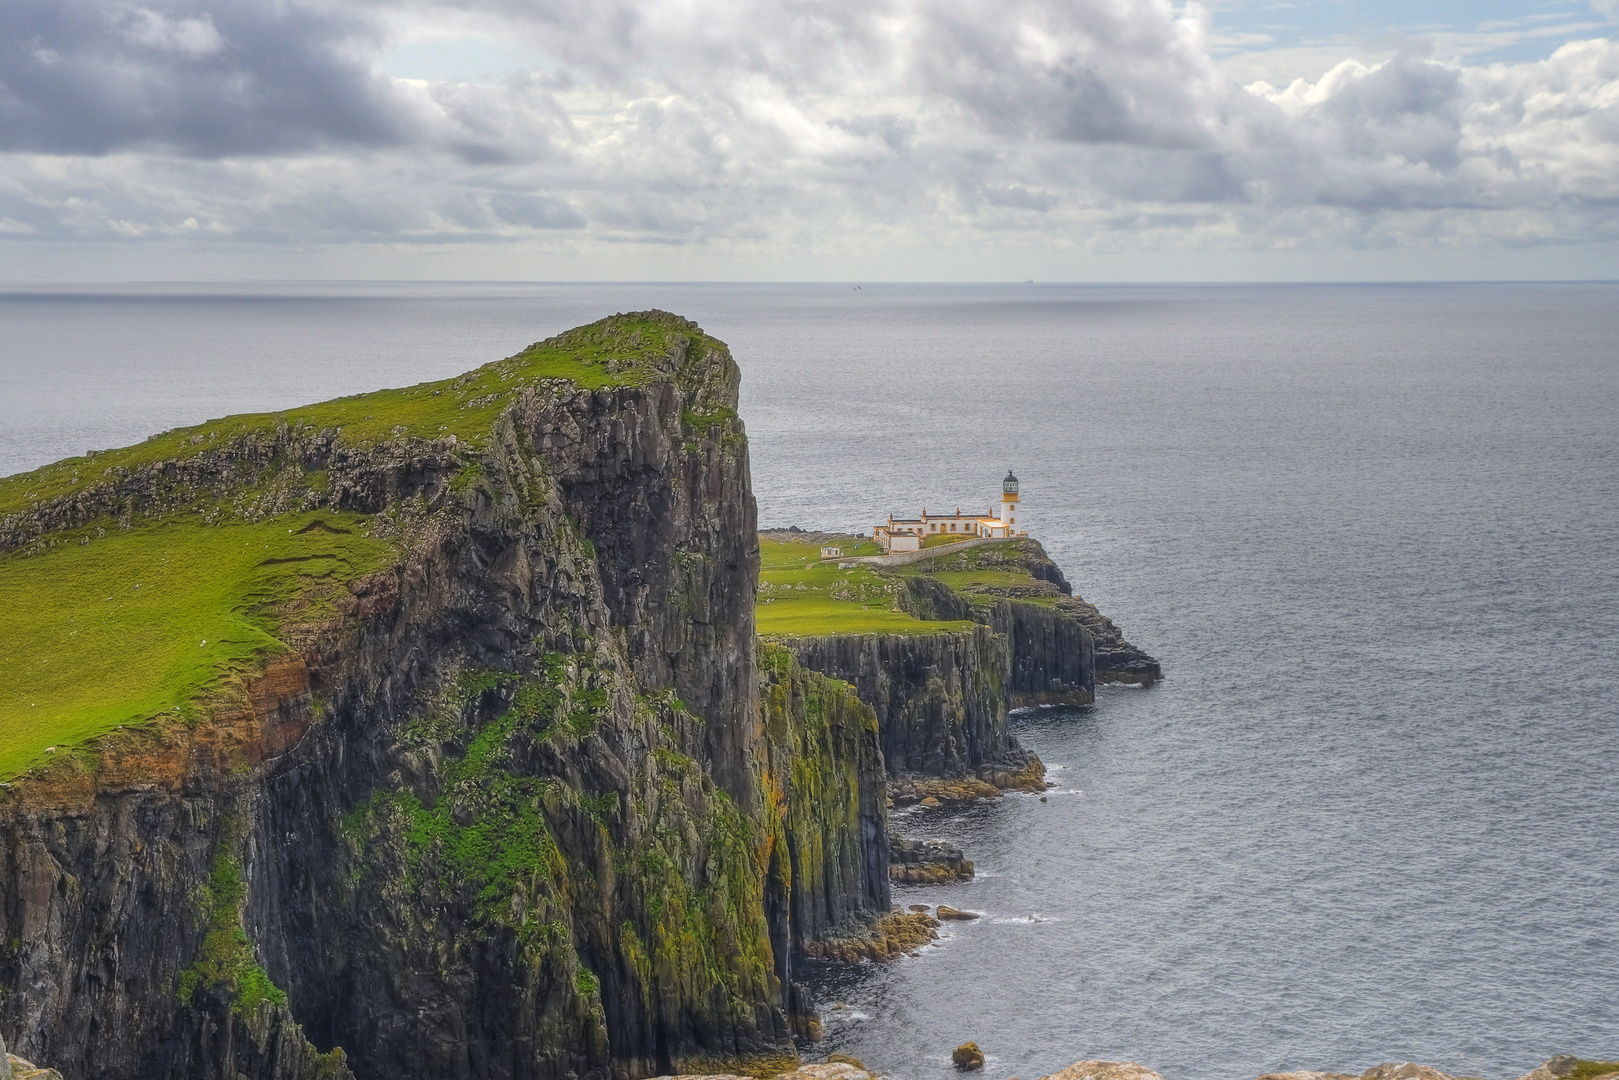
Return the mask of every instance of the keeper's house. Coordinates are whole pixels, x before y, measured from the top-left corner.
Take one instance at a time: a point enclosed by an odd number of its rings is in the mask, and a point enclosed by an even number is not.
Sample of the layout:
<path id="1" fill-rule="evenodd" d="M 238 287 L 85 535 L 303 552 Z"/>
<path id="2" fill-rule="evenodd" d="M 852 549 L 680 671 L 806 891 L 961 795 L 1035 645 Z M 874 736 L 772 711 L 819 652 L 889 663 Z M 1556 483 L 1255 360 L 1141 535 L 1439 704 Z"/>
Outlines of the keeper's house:
<path id="1" fill-rule="evenodd" d="M 998 514 L 983 515 L 963 514 L 958 506 L 953 514 L 930 515 L 924 507 L 918 519 L 899 519 L 892 516 L 874 528 L 873 537 L 887 554 L 920 550 L 927 538 L 943 535 L 964 538 L 1008 538 L 1027 535 L 1026 530 L 1018 530 L 1016 516 L 1019 500 L 1019 482 L 1010 470 L 1005 478 Z"/>

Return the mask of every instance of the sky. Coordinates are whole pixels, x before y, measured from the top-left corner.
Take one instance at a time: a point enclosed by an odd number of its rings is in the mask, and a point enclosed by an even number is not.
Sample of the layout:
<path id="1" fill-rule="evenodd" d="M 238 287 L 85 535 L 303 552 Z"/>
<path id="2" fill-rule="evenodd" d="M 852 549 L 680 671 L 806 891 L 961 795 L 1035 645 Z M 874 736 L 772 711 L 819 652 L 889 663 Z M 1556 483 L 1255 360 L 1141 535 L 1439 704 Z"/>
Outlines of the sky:
<path id="1" fill-rule="evenodd" d="M 367 279 L 498 280 L 1314 281 L 1619 278 L 1619 0 L 656 0 L 5 0 L 0 5 L 0 280 Z"/>

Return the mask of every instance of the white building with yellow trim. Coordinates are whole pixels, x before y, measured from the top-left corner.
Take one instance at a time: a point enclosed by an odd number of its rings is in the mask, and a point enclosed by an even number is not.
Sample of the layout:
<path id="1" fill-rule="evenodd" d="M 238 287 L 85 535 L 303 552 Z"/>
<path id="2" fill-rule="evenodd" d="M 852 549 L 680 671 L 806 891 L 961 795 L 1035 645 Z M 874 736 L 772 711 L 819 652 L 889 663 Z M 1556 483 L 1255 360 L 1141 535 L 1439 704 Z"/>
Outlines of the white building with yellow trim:
<path id="1" fill-rule="evenodd" d="M 887 554 L 919 550 L 928 538 L 943 535 L 963 538 L 1008 538 L 1028 535 L 1016 526 L 1019 506 L 1019 482 L 1010 470 L 1004 480 L 998 512 L 986 515 L 964 514 L 958 506 L 953 514 L 930 514 L 924 506 L 920 517 L 915 519 L 890 518 L 873 529 L 873 537 Z"/>

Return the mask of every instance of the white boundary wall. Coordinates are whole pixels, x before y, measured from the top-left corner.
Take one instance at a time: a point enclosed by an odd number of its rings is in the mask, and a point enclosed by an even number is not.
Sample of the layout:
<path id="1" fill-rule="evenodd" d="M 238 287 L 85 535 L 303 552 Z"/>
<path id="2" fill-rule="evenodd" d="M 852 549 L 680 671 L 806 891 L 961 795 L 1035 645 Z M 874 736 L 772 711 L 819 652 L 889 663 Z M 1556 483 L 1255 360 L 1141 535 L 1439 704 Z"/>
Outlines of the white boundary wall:
<path id="1" fill-rule="evenodd" d="M 989 544 L 1007 543 L 1027 537 L 1012 537 L 1008 538 L 975 538 L 921 550 L 887 555 L 852 557 L 820 560 L 825 562 L 860 563 L 882 566 L 901 566 L 932 558 L 955 554 L 968 549 Z"/>

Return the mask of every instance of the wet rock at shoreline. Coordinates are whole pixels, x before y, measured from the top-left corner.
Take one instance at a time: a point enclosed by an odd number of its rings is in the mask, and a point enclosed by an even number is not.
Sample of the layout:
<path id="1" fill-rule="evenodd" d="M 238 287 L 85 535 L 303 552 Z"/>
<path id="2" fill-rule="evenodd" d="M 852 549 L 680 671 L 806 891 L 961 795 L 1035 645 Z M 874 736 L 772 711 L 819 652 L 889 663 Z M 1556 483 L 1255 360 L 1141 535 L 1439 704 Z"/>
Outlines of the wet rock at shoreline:
<path id="1" fill-rule="evenodd" d="M 1119 1062 L 1089 1060 L 1076 1063 L 1056 1073 L 1047 1075 L 1040 1080 L 1163 1080 L 1161 1075 L 1135 1062 Z"/>
<path id="2" fill-rule="evenodd" d="M 823 934 L 819 939 L 806 943 L 804 952 L 811 957 L 849 962 L 886 960 L 911 951 L 934 940 L 939 926 L 938 920 L 924 912 L 892 911 L 869 922 L 843 926 Z"/>
<path id="3" fill-rule="evenodd" d="M 807 1064 L 779 1075 L 773 1080 L 873 1080 L 873 1075 L 855 1060 L 844 1055 L 834 1055 L 845 1060 L 830 1060 L 823 1064 Z"/>
<path id="4" fill-rule="evenodd" d="M 1443 1071 L 1409 1062 L 1401 1063 L 1391 1062 L 1372 1067 L 1361 1074 L 1361 1080 L 1454 1080 L 1451 1076 Z"/>
<path id="5" fill-rule="evenodd" d="M 889 874 L 891 882 L 907 884 L 937 884 L 968 880 L 974 877 L 973 863 L 965 858 L 959 848 L 939 840 L 914 840 L 889 833 Z"/>
<path id="6" fill-rule="evenodd" d="M 1037 755 L 1021 750 L 1015 758 L 986 764 L 978 768 L 975 775 L 937 776 L 906 774 L 891 777 L 889 783 L 889 800 L 894 807 L 920 804 L 924 806 L 957 805 L 999 798 L 1006 792 L 1043 793 L 1047 788 L 1045 765 Z"/>
<path id="7" fill-rule="evenodd" d="M 1569 1055 L 1558 1055 L 1550 1058 L 1525 1075 L 1519 1080 L 1559 1080 L 1573 1073 L 1579 1065 L 1579 1059 Z"/>
<path id="8" fill-rule="evenodd" d="M 952 1053 L 952 1061 L 957 1070 L 968 1071 L 980 1069 L 984 1066 L 984 1055 L 975 1042 L 969 1041 L 957 1047 Z"/>
<path id="9" fill-rule="evenodd" d="M 977 919 L 981 916 L 978 912 L 960 910 L 946 905 L 940 905 L 936 910 L 935 915 L 938 919 L 943 920 L 968 921 Z"/>

